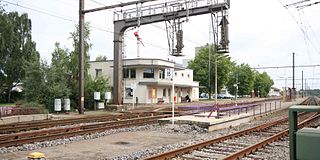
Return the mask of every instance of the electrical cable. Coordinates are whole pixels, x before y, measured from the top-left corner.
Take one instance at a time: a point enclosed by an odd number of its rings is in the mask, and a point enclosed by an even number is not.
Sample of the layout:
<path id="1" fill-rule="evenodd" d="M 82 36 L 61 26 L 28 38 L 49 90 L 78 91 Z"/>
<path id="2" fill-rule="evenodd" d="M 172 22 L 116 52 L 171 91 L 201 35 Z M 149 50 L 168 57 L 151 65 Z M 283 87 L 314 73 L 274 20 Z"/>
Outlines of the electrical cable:
<path id="1" fill-rule="evenodd" d="M 95 3 L 100 5 L 105 6 L 104 4 L 99 2 L 95 0 L 89 0 Z"/>
<path id="2" fill-rule="evenodd" d="M 198 43 L 193 41 L 190 39 L 186 37 L 185 38 L 186 40 L 196 45 L 197 45 L 201 46 L 202 45 Z M 163 28 L 154 24 L 150 24 L 153 26 L 164 31 L 165 31 L 167 30 Z M 113 0 L 119 3 L 123 3 L 117 0 Z M 150 22 L 152 21 L 144 20 L 146 22 Z M 161 35 L 163 35 L 162 33 Z"/>
<path id="3" fill-rule="evenodd" d="M 150 24 L 153 26 L 162 30 L 167 31 L 161 27 L 154 24 Z M 100 5 L 105 6 L 107 6 L 102 3 L 98 2 L 95 0 L 89 0 L 92 1 Z M 194 42 L 186 38 L 186 40 L 190 41 L 190 42 L 195 44 L 198 45 L 200 44 L 197 44 Z M 123 2 L 121 2 L 117 0 L 113 0 L 121 4 Z M 146 22 L 150 22 L 152 21 L 144 20 Z M 146 42 L 146 44 L 151 44 L 147 42 Z M 162 35 L 164 34 L 160 34 L 158 35 Z M 157 33 L 156 31 L 155 33 Z"/>
<path id="4" fill-rule="evenodd" d="M 272 69 L 287 68 L 292 68 L 292 66 L 270 66 L 266 67 L 261 67 L 251 68 L 254 69 Z M 301 68 L 316 67 L 320 67 L 320 65 L 299 65 L 297 66 L 296 64 L 295 68 Z"/>
<path id="5" fill-rule="evenodd" d="M 305 36 L 312 46 L 317 53 L 320 54 L 320 50 L 319 52 L 318 50 L 315 46 L 314 44 L 309 37 L 305 30 L 300 26 L 298 21 L 296 20 L 294 16 L 290 11 L 288 8 L 289 7 L 284 7 L 288 12 L 289 14 L 293 19 L 299 28 L 302 32 L 304 36 Z M 285 5 L 280 1 L 282 0 L 278 0 L 279 3 L 283 6 Z"/>
<path id="6" fill-rule="evenodd" d="M 77 20 L 74 20 L 70 18 L 66 18 L 61 16 L 59 16 L 54 13 L 52 13 L 44 11 L 23 5 L 22 5 L 18 3 L 13 3 L 6 0 L 2 0 L 2 2 L 4 2 L 8 4 L 20 7 L 26 9 L 36 12 L 46 15 L 63 20 L 67 21 L 72 22 L 75 24 L 79 23 L 78 22 Z M 115 34 L 113 33 L 120 34 L 116 32 L 104 29 L 97 25 L 93 24 L 89 24 L 90 27 L 100 30 L 105 32 Z M 153 44 L 149 42 L 145 42 L 145 43 L 157 48 L 164 49 L 162 50 L 167 50 L 167 49 L 162 47 L 158 45 Z M 134 40 L 135 39 L 131 37 L 127 37 L 127 38 L 132 39 Z"/>

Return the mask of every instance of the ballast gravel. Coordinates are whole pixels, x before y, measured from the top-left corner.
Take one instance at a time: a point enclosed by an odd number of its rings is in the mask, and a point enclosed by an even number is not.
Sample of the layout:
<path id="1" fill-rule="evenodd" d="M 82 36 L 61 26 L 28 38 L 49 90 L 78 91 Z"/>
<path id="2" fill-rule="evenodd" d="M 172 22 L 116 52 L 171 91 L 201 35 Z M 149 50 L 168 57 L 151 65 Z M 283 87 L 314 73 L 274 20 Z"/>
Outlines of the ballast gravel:
<path id="1" fill-rule="evenodd" d="M 208 133 L 206 129 L 193 125 L 182 124 L 178 125 L 165 124 L 161 125 L 157 124 L 151 125 L 137 126 L 128 128 L 116 129 L 84 136 L 80 136 L 41 142 L 15 147 L 0 148 L 0 159 L 20 159 L 25 158 L 28 153 L 36 151 L 44 152 L 48 159 L 110 159 L 115 160 L 140 159 L 168 151 L 186 146 L 206 140 L 222 136 L 263 123 L 267 121 L 271 121 L 285 117 L 287 114 L 287 110 L 275 113 L 271 116 L 262 117 L 252 122 L 233 127 L 215 131 Z M 279 155 L 287 152 L 274 150 L 271 157 L 280 157 L 276 155 Z"/>

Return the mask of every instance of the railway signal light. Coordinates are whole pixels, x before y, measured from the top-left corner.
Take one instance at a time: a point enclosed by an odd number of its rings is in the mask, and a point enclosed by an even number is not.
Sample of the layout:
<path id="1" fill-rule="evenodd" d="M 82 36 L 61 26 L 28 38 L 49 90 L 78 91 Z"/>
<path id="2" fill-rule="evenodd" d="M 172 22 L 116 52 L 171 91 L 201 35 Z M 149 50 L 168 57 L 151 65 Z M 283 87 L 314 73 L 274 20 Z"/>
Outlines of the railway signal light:
<path id="1" fill-rule="evenodd" d="M 176 33 L 176 40 L 177 40 L 175 48 L 174 47 L 172 55 L 175 56 L 184 56 L 180 53 L 182 53 L 182 48 L 184 47 L 183 42 L 183 32 L 182 30 L 178 30 Z"/>
<path id="2" fill-rule="evenodd" d="M 226 16 L 224 16 L 226 15 L 222 16 L 221 21 L 219 25 L 220 27 L 221 25 L 221 37 L 220 42 L 218 48 L 217 48 L 219 53 L 228 53 L 229 51 L 228 52 L 229 47 L 229 43 L 228 26 L 229 23 Z"/>

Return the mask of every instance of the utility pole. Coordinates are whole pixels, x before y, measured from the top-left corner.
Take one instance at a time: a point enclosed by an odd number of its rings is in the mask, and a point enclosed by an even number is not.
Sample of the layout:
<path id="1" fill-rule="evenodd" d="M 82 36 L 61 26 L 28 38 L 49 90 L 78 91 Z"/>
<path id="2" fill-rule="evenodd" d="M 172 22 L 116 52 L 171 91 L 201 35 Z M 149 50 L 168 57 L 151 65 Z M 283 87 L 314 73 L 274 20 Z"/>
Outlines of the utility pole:
<path id="1" fill-rule="evenodd" d="M 209 62 L 208 66 L 209 68 L 209 100 L 211 100 L 211 93 L 212 95 L 211 88 L 212 88 L 211 85 L 211 48 L 209 43 L 208 45 L 208 52 L 209 56 L 208 54 Z M 209 34 L 210 36 L 210 33 Z"/>
<path id="2" fill-rule="evenodd" d="M 80 51 L 79 56 L 79 92 L 80 96 L 79 101 L 79 105 L 80 105 L 78 109 L 79 114 L 84 114 L 84 30 L 83 32 L 84 26 L 84 14 L 86 14 L 82 11 L 84 11 L 84 0 L 79 0 L 79 47 Z"/>
<path id="3" fill-rule="evenodd" d="M 295 54 L 293 51 L 292 55 L 293 53 L 293 67 L 292 65 L 293 69 L 293 82 L 292 93 L 292 97 L 291 98 L 295 99 Z"/>
<path id="4" fill-rule="evenodd" d="M 302 98 L 304 98 L 304 91 L 303 84 L 304 80 L 303 82 L 304 75 L 302 70 L 302 88 L 301 92 L 302 94 Z"/>
<path id="5" fill-rule="evenodd" d="M 236 73 L 236 84 L 234 84 L 235 89 L 236 87 L 235 94 L 235 104 L 237 107 L 237 96 L 238 92 L 237 94 L 238 90 L 238 73 Z"/>
<path id="6" fill-rule="evenodd" d="M 305 78 L 305 97 L 307 97 L 307 80 Z"/>

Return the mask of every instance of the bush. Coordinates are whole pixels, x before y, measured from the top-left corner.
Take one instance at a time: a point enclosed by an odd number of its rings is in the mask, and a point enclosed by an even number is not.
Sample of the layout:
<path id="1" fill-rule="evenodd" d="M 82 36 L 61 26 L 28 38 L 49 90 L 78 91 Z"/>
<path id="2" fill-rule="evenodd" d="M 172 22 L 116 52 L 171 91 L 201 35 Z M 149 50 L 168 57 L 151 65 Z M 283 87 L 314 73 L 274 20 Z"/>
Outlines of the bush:
<path id="1" fill-rule="evenodd" d="M 49 113 L 48 109 L 45 108 L 45 106 L 36 102 L 23 102 L 19 101 L 20 104 L 19 105 L 16 103 L 18 107 L 23 108 L 38 109 L 39 109 L 39 110 L 41 114 L 45 114 Z"/>

